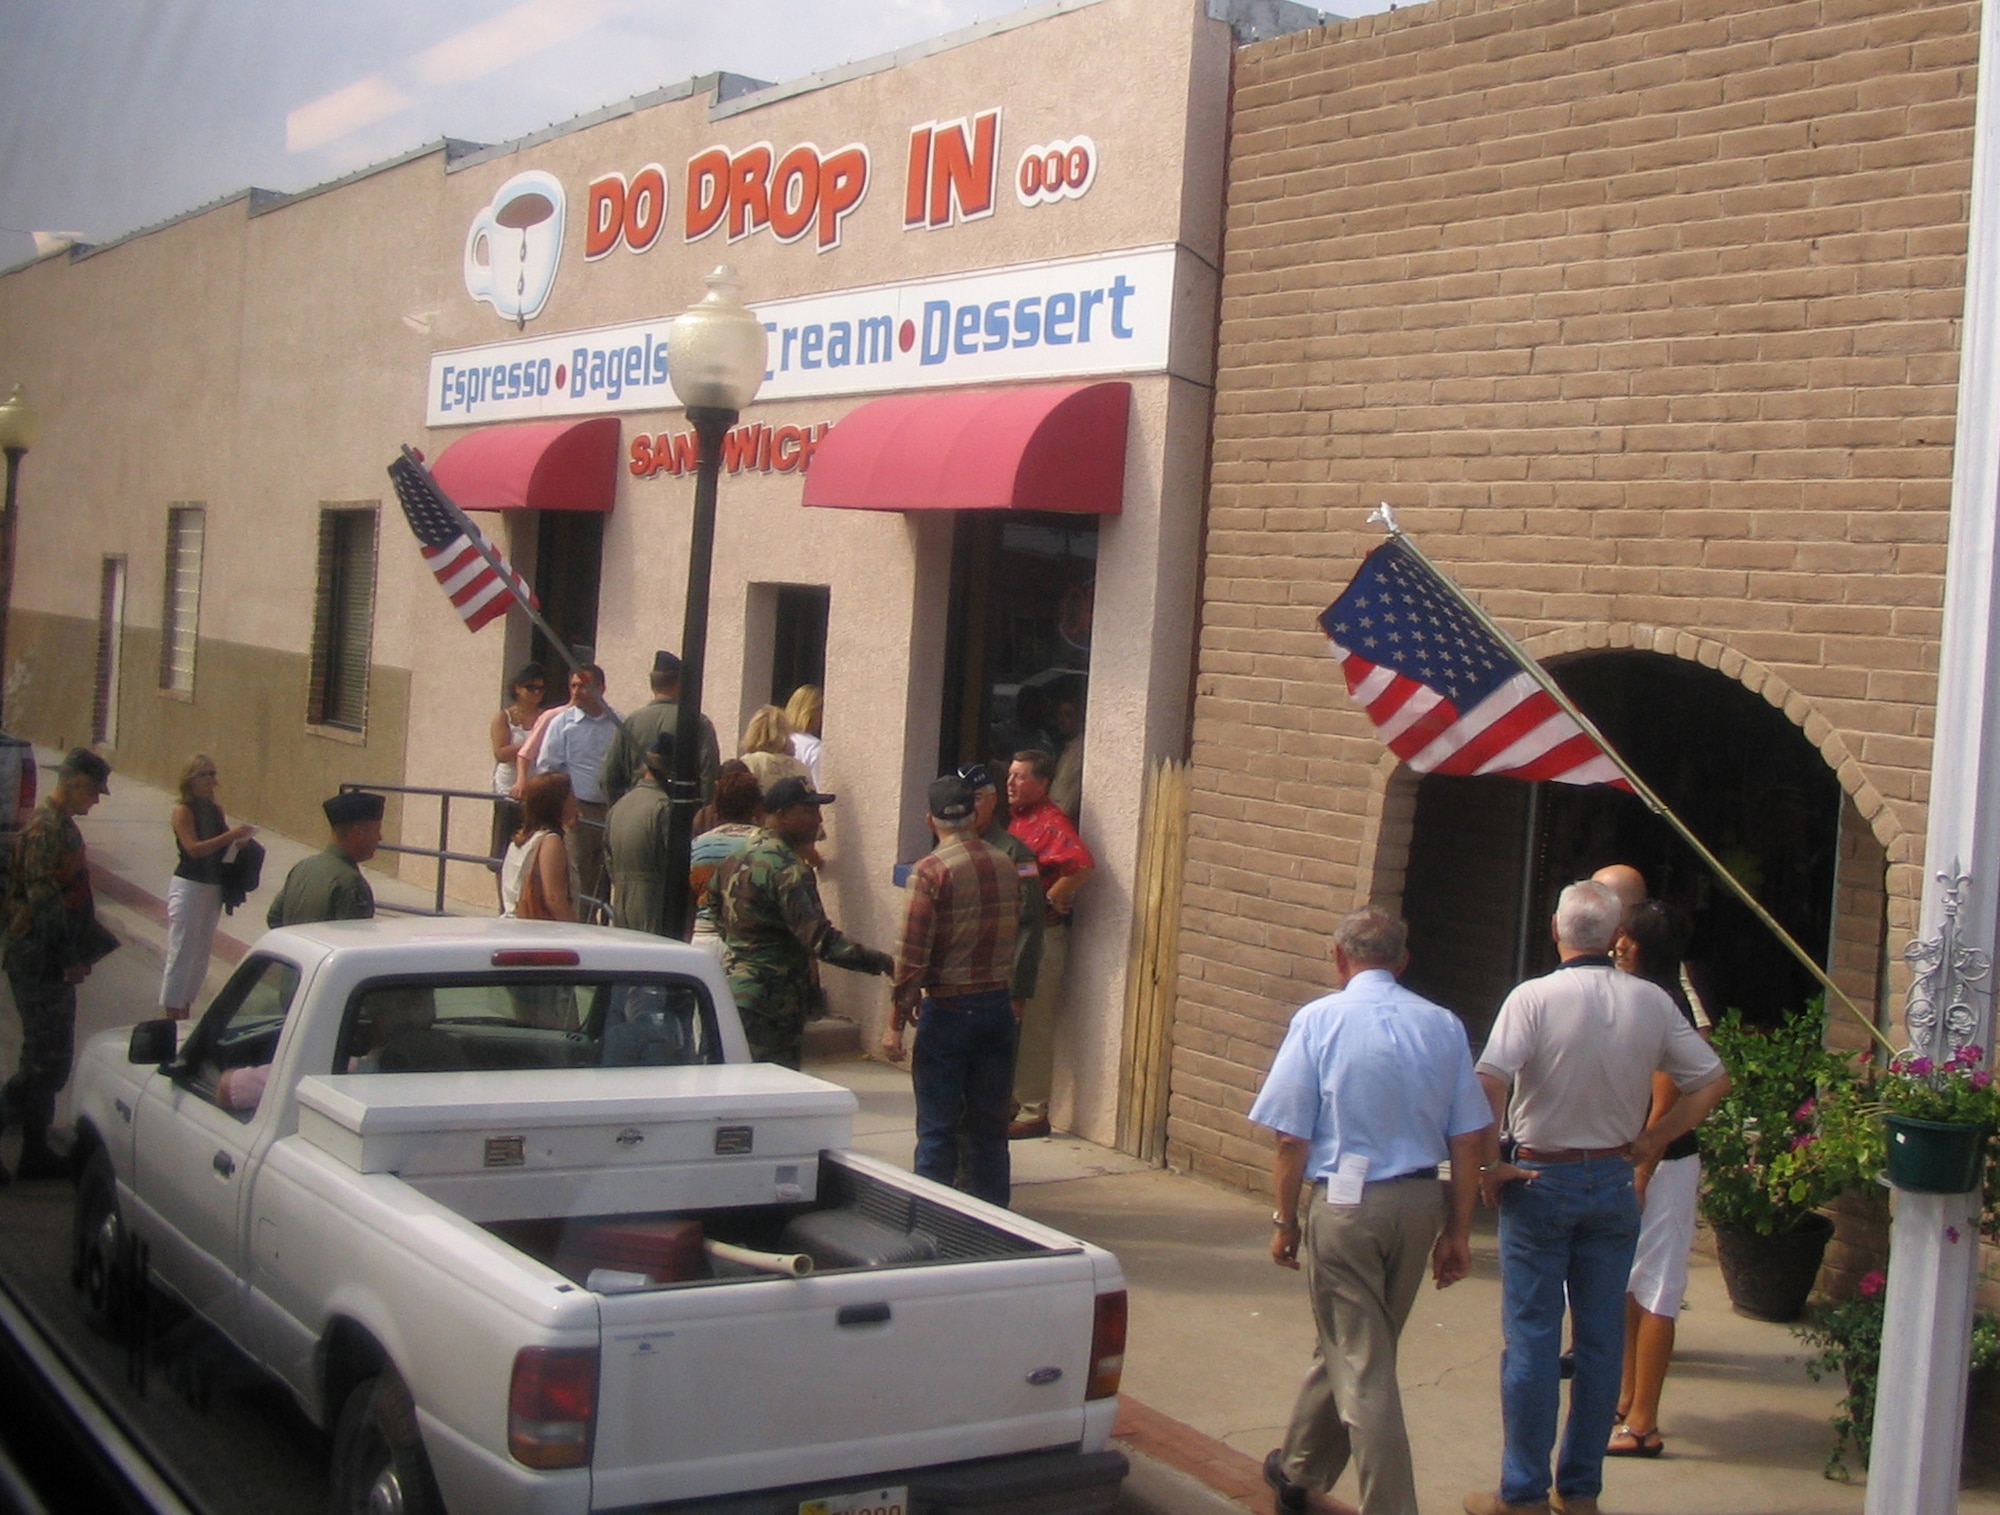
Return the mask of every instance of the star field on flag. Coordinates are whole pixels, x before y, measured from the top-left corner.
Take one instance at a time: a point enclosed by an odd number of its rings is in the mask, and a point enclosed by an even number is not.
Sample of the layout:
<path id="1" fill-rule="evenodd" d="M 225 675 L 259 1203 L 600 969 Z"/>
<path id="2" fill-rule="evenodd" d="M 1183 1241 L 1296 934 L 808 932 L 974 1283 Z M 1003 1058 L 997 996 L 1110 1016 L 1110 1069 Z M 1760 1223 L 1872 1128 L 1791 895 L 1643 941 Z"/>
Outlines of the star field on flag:
<path id="1" fill-rule="evenodd" d="M 476 631 L 505 613 L 516 600 L 533 608 L 538 605 L 532 591 L 499 551 L 488 544 L 463 511 L 440 492 L 426 471 L 406 458 L 398 458 L 388 469 L 406 518 L 418 540 L 423 557 L 469 630 Z"/>
<path id="2" fill-rule="evenodd" d="M 1384 743 L 1419 773 L 1501 776 L 1631 789 L 1616 763 L 1536 681 L 1505 645 L 1481 624 L 1456 589 L 1405 548 L 1398 537 L 1372 550 L 1345 591 L 1319 618 L 1354 699 L 1363 707 Z"/>

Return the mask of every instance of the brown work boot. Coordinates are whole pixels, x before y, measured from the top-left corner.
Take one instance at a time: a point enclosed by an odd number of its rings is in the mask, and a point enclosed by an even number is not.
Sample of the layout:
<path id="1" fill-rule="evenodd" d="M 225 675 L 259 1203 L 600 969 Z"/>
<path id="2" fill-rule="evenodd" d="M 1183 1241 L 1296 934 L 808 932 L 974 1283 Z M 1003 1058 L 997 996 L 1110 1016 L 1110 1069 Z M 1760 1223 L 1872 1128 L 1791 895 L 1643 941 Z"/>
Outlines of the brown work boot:
<path id="1" fill-rule="evenodd" d="M 1565 1495 L 1555 1490 L 1550 1497 L 1551 1508 L 1560 1515 L 1600 1515 L 1599 1501 L 1595 1496 L 1577 1495 Z"/>
<path id="2" fill-rule="evenodd" d="M 1037 1139 L 1051 1136 L 1051 1127 L 1049 1121 L 1044 1117 L 1030 1120 L 1015 1120 L 1008 1127 L 1007 1136 L 1010 1141 Z"/>
<path id="3" fill-rule="evenodd" d="M 1468 1493 L 1463 1502 L 1463 1507 L 1467 1515 L 1550 1515 L 1550 1506 L 1546 1500 L 1528 1504 L 1511 1503 L 1502 1499 L 1496 1491 L 1481 1490 Z"/>

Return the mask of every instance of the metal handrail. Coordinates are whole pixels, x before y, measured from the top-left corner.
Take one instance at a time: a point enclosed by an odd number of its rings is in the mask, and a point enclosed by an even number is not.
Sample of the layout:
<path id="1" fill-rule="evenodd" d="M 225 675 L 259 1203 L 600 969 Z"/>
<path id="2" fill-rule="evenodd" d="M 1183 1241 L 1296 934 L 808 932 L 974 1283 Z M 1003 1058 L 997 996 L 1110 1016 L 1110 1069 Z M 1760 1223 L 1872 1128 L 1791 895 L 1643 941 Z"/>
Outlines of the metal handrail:
<path id="1" fill-rule="evenodd" d="M 454 788 L 351 781 L 341 783 L 338 791 L 435 798 L 439 801 L 437 832 L 439 847 L 423 847 L 387 842 L 379 843 L 378 851 L 433 858 L 437 861 L 433 909 L 377 901 L 377 910 L 433 917 L 446 917 L 446 864 L 457 862 L 492 868 L 497 861 L 489 854 L 469 854 L 450 850 L 447 844 L 450 834 L 451 800 L 458 799 L 494 804 L 512 797 L 495 793 Z M 610 917 L 609 901 L 602 894 L 579 891 L 579 918 L 591 924 L 609 924 Z M 576 824 L 605 830 L 605 822 L 581 816 Z M 591 887 L 602 890 L 605 870 L 600 867 L 600 877 Z"/>

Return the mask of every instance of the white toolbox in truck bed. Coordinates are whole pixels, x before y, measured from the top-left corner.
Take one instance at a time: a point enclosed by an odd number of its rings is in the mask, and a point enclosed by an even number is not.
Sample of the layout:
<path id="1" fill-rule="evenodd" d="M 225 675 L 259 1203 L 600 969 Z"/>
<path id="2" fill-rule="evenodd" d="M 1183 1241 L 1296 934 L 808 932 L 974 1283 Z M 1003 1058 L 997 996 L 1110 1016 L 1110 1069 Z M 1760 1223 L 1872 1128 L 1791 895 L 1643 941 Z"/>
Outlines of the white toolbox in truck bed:
<path id="1" fill-rule="evenodd" d="M 850 1091 L 772 1064 L 667 1068 L 522 1070 L 516 1073 L 359 1074 L 307 1077 L 298 1084 L 299 1137 L 361 1172 L 391 1172 L 469 1219 L 479 1222 L 640 1210 L 677 1211 L 812 1201 L 816 1198 L 820 1152 L 847 1147 L 858 1102 Z"/>

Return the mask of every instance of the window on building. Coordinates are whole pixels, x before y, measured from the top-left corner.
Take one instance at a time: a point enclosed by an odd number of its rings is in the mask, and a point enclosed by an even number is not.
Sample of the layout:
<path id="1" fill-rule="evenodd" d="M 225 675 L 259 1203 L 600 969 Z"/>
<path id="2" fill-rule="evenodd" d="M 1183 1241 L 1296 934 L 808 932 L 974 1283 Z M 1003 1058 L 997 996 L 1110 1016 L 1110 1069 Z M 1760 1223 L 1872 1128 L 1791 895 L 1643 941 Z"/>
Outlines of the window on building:
<path id="1" fill-rule="evenodd" d="M 830 604 L 830 589 L 824 586 L 776 585 L 772 671 L 770 703 L 783 708 L 796 688 L 808 684 L 823 687 L 825 680 L 825 652 Z"/>
<path id="2" fill-rule="evenodd" d="M 311 681 L 307 718 L 313 723 L 360 732 L 365 729 L 376 565 L 377 515 L 375 507 L 331 506 L 321 510 Z"/>
<path id="3" fill-rule="evenodd" d="M 168 513 L 159 688 L 178 693 L 193 692 L 206 509 L 196 504 L 172 506 Z"/>

